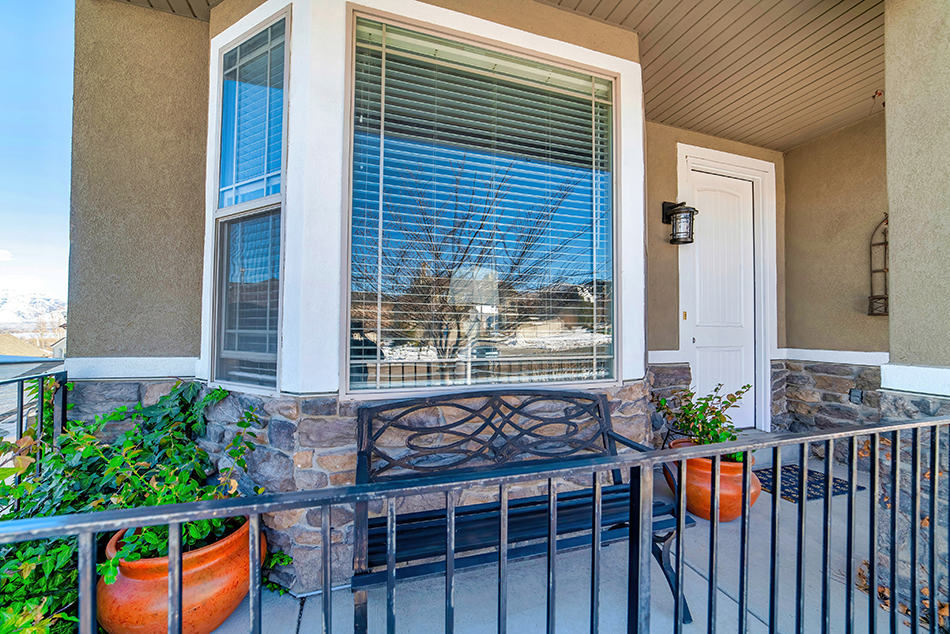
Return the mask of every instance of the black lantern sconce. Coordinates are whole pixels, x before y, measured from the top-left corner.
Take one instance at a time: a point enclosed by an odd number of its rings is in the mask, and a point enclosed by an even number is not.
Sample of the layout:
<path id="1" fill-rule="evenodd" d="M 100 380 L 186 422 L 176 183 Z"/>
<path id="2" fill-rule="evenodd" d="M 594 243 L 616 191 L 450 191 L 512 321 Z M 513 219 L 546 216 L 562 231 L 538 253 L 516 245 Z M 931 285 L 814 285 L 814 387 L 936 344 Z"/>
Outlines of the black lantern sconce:
<path id="1" fill-rule="evenodd" d="M 663 214 L 662 219 L 663 223 L 667 224 L 671 224 L 670 244 L 689 244 L 693 243 L 693 238 L 694 216 L 698 213 L 697 209 L 688 206 L 683 202 L 679 203 L 669 202 L 663 202 L 662 207 Z"/>

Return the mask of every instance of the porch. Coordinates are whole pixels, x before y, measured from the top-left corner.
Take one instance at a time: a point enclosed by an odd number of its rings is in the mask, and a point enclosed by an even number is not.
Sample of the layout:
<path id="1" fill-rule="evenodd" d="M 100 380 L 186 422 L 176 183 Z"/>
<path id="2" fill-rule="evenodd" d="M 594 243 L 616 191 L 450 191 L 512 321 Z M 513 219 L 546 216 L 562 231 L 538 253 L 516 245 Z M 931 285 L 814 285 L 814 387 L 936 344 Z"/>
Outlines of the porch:
<path id="1" fill-rule="evenodd" d="M 347 526 L 354 503 L 368 502 L 388 517 L 386 583 L 368 590 L 368 631 L 548 631 L 663 632 L 718 631 L 910 631 L 910 622 L 932 632 L 945 631 L 950 597 L 950 484 L 947 461 L 950 451 L 950 419 L 931 418 L 816 433 L 746 433 L 732 443 L 567 460 L 440 475 L 424 475 L 408 480 L 249 496 L 174 505 L 0 522 L 0 544 L 75 535 L 78 540 L 78 612 L 81 632 L 95 632 L 97 563 L 102 538 L 120 529 L 167 524 L 169 528 L 168 630 L 180 632 L 183 600 L 181 528 L 201 518 L 249 516 L 249 560 L 256 561 L 263 546 L 261 529 L 285 514 L 316 514 L 317 539 L 310 558 L 295 563 L 299 574 L 315 580 L 320 589 L 297 596 L 265 591 L 259 567 L 250 568 L 250 594 L 217 632 L 347 632 L 355 629 L 354 594 L 346 582 L 355 567 Z M 508 535 L 510 504 L 532 486 L 547 492 L 549 502 L 585 481 L 594 483 L 592 529 L 571 532 L 574 548 L 561 552 L 562 535 L 554 507 L 547 505 L 548 525 L 559 529 L 542 540 L 541 555 L 526 559 L 509 558 L 510 546 L 487 551 L 488 564 L 456 570 L 455 531 L 448 531 L 444 561 L 429 576 L 403 580 L 404 564 L 395 564 L 397 508 L 428 508 L 433 500 L 444 500 L 447 525 L 454 527 L 458 500 L 466 491 L 495 489 L 501 502 L 496 530 Z M 685 513 L 685 486 L 672 494 L 659 469 L 672 464 L 678 481 L 684 482 L 687 460 L 711 456 L 716 472 L 724 455 L 743 454 L 743 498 L 740 518 L 731 522 L 697 520 L 690 528 L 682 513 L 671 533 L 675 589 L 672 594 L 650 552 L 654 530 L 650 512 L 655 500 L 667 499 Z M 630 497 L 630 538 L 601 546 L 601 478 L 617 468 L 625 475 Z M 752 473 L 771 483 L 755 501 L 750 492 Z M 719 490 L 714 489 L 713 508 L 719 508 Z M 676 596 L 687 602 L 677 609 Z"/>
<path id="2" fill-rule="evenodd" d="M 709 622 L 709 521 L 698 518 L 684 549 L 684 591 L 694 623 L 682 626 L 681 632 L 737 631 L 739 610 L 739 568 L 743 529 L 740 521 L 720 524 L 717 546 L 718 571 L 714 628 Z M 771 563 L 770 526 L 773 495 L 763 493 L 750 514 L 747 632 L 769 632 Z M 544 558 L 509 563 L 507 630 L 528 634 L 546 631 L 546 562 Z M 846 557 L 845 532 L 837 528 L 832 531 L 833 546 L 829 579 L 831 602 L 829 632 L 880 632 L 889 631 L 889 611 L 880 599 L 876 600 L 878 627 L 869 629 L 868 595 L 864 589 L 852 588 L 853 618 L 847 621 Z M 557 555 L 556 631 L 579 632 L 590 630 L 590 551 L 585 549 Z M 456 572 L 455 633 L 497 632 L 497 565 Z M 397 631 L 439 632 L 444 626 L 444 575 L 402 582 L 397 589 L 396 615 Z M 628 590 L 628 544 L 623 542 L 606 545 L 601 553 L 600 626 L 602 632 L 626 631 Z M 814 499 L 807 502 L 804 562 L 804 632 L 821 632 L 822 562 L 823 500 Z M 780 500 L 780 513 L 778 630 L 782 632 L 796 632 L 797 503 Z M 263 633 L 322 632 L 323 604 L 320 592 L 304 597 L 266 593 L 262 596 Z M 650 583 L 650 627 L 653 632 L 674 632 L 673 599 L 655 562 Z M 345 587 L 332 592 L 333 632 L 352 632 L 352 593 Z M 370 631 L 382 631 L 386 628 L 385 587 L 370 592 Z M 863 522 L 856 523 L 852 573 L 868 558 L 868 525 Z M 247 599 L 216 632 L 236 634 L 247 632 Z M 869 517 L 868 473 L 858 473 L 855 512 L 858 517 Z M 833 497 L 831 523 L 835 528 L 847 526 L 847 496 Z M 756 469 L 772 464 L 768 451 L 758 451 Z M 784 448 L 785 464 L 798 461 L 794 446 Z M 655 483 L 656 497 L 671 495 L 665 483 Z M 897 632 L 910 631 L 908 617 L 901 614 Z M 846 465 L 835 464 L 835 476 L 847 479 Z M 810 468 L 822 470 L 824 461 L 812 458 Z"/>

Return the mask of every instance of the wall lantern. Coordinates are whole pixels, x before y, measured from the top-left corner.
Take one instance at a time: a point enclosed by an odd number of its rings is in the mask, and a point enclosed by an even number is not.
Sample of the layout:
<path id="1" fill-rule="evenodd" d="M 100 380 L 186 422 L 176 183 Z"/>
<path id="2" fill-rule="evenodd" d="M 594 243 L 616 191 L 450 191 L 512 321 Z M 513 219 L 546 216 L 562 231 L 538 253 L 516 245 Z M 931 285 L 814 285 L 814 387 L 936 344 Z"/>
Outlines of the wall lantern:
<path id="1" fill-rule="evenodd" d="M 684 203 L 663 202 L 662 207 L 663 214 L 662 219 L 663 223 L 667 224 L 671 224 L 670 244 L 689 244 L 693 243 L 693 234 L 694 216 L 698 213 L 697 209 L 688 206 Z"/>

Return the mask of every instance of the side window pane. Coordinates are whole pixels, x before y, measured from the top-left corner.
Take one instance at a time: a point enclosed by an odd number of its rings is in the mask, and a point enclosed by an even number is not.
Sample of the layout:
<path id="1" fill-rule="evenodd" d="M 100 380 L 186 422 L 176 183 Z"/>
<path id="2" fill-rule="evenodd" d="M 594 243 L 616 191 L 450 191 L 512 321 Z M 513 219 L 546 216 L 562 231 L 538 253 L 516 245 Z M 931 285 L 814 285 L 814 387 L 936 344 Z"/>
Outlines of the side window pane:
<path id="1" fill-rule="evenodd" d="M 225 54 L 222 99 L 220 173 L 218 206 L 222 208 L 281 192 L 281 179 L 284 85 L 285 21 L 281 20 Z"/>
<path id="2" fill-rule="evenodd" d="M 278 346 L 280 243 L 280 216 L 279 209 L 256 215 L 222 223 L 220 233 L 219 324 L 215 379 L 275 387 Z"/>

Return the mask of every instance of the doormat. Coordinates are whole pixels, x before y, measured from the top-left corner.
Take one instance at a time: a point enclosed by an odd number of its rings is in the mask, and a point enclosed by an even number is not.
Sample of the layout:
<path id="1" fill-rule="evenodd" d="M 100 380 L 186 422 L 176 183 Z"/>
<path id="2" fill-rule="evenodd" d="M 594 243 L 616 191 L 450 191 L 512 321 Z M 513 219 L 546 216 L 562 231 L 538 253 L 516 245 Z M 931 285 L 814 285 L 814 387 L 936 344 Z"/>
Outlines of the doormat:
<path id="1" fill-rule="evenodd" d="M 800 490 L 799 486 L 800 470 L 798 464 L 787 464 L 782 466 L 781 498 L 790 502 L 798 503 Z M 810 501 L 824 498 L 825 474 L 821 471 L 809 469 L 806 485 L 807 491 L 807 498 Z M 774 471 L 770 466 L 754 470 L 761 484 L 763 491 L 771 494 L 774 490 L 773 483 L 773 475 Z M 848 481 L 840 478 L 832 477 L 832 496 L 845 495 L 848 491 Z M 865 486 L 857 485 L 856 491 L 863 491 Z"/>

